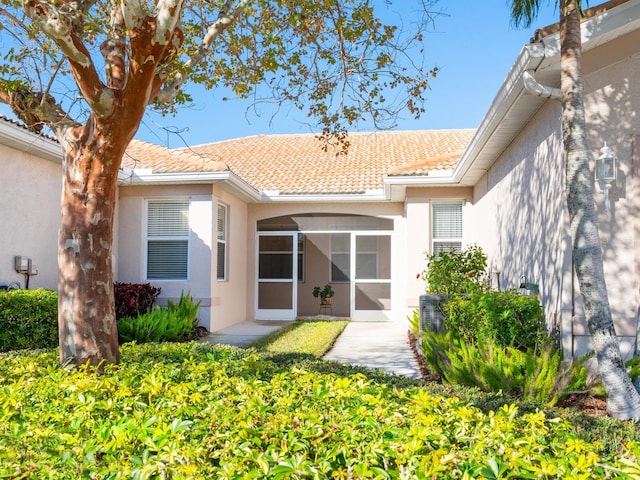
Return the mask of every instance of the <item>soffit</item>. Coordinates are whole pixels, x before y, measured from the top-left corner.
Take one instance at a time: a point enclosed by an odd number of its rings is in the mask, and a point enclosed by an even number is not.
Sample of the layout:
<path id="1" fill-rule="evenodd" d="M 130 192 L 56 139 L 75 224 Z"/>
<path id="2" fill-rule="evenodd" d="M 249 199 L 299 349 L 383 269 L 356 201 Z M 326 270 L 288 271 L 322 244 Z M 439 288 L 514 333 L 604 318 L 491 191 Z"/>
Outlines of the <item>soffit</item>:
<path id="1" fill-rule="evenodd" d="M 474 186 L 518 135 L 546 101 L 554 101 L 532 95 L 525 91 L 521 75 L 527 70 L 534 70 L 537 81 L 544 86 L 559 87 L 560 79 L 560 52 L 559 35 L 556 31 L 545 36 L 538 35 L 531 44 L 525 46 L 512 67 L 506 79 L 457 166 L 454 177 L 460 185 Z M 588 52 L 640 29 L 640 0 L 631 0 L 626 2 L 612 1 L 594 8 L 599 14 L 590 14 L 582 24 L 584 60 L 588 60 Z M 620 59 L 615 55 L 608 57 L 609 64 L 621 60 L 625 52 L 620 50 Z"/>

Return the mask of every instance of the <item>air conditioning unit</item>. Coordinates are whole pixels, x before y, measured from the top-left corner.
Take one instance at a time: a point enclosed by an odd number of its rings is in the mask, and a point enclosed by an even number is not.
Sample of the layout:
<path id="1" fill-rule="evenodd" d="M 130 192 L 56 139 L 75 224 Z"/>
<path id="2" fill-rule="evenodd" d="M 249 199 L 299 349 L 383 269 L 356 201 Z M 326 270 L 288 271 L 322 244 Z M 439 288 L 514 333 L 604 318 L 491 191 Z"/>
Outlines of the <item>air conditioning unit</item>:
<path id="1" fill-rule="evenodd" d="M 426 294 L 420 296 L 420 330 L 423 331 L 429 330 L 439 332 L 444 329 L 444 306 L 449 296 L 442 294 Z"/>

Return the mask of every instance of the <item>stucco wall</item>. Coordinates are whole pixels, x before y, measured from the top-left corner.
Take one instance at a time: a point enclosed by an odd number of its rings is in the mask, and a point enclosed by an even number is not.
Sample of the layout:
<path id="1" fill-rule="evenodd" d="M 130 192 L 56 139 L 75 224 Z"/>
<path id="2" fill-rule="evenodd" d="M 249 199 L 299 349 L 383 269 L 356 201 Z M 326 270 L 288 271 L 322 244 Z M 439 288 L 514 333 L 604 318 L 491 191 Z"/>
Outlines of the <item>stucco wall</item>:
<path id="1" fill-rule="evenodd" d="M 180 186 L 150 186 L 140 187 L 124 186 L 119 189 L 118 264 L 118 282 L 147 283 L 144 270 L 145 246 L 145 201 L 149 199 L 190 199 L 190 220 L 191 228 L 189 278 L 185 281 L 167 281 L 153 280 L 148 282 L 162 289 L 157 303 L 164 305 L 168 299 L 177 302 L 182 291 L 190 292 L 195 301 L 201 301 L 199 316 L 200 324 L 209 329 L 211 316 L 211 269 L 213 264 L 212 251 L 215 231 L 214 227 L 213 197 L 210 185 Z"/>
<path id="2" fill-rule="evenodd" d="M 560 125 L 561 108 L 558 102 L 548 101 L 529 122 L 527 126 L 503 153 L 475 187 L 472 214 L 465 216 L 465 240 L 480 244 L 490 258 L 490 265 L 501 266 L 501 283 L 503 288 L 517 288 L 523 275 L 530 281 L 538 284 L 548 323 L 561 326 L 566 354 L 582 355 L 591 348 L 581 306 L 582 302 L 573 275 L 571 261 L 571 243 L 566 206 Z M 605 262 L 605 274 L 616 331 L 621 338 L 623 353 L 629 352 L 635 333 L 639 283 L 637 268 L 637 204 L 632 193 L 637 186 L 632 163 L 632 135 L 640 132 L 637 112 L 640 105 L 640 86 L 634 79 L 640 69 L 640 56 L 636 54 L 613 65 L 607 65 L 606 58 L 615 58 L 613 51 L 624 51 L 621 42 L 615 42 L 585 55 L 585 104 L 587 119 L 588 147 L 593 165 L 605 140 L 620 160 L 618 185 L 612 191 L 611 217 L 605 216 L 602 195 L 596 191 L 595 197 L 599 215 L 599 227 Z"/>
<path id="3" fill-rule="evenodd" d="M 425 284 L 421 278 L 417 278 L 426 267 L 426 253 L 431 251 L 430 205 L 431 201 L 454 200 L 461 200 L 465 202 L 463 208 L 463 223 L 469 216 L 470 203 L 473 198 L 473 189 L 465 187 L 441 187 L 439 188 L 408 188 L 406 192 L 405 211 L 405 231 L 403 239 L 406 255 L 405 259 L 407 271 L 406 284 L 404 296 L 405 315 L 409 315 L 413 309 L 418 308 L 420 295 L 425 294 Z M 462 226 L 466 228 L 466 223 Z"/>
<path id="4" fill-rule="evenodd" d="M 14 265 L 14 256 L 18 255 L 29 256 L 39 273 L 29 279 L 29 289 L 44 288 L 57 289 L 57 243 L 60 218 L 60 204 L 62 173 L 61 163 L 42 159 L 0 144 L 0 203 L 2 207 L 0 213 L 0 285 L 6 285 L 16 281 L 25 287 L 25 277 L 15 272 Z"/>
<path id="5" fill-rule="evenodd" d="M 488 257 L 489 271 L 500 271 L 500 285 L 502 289 L 517 289 L 525 276 L 528 282 L 539 284 L 541 302 L 544 306 L 549 327 L 559 329 L 563 312 L 571 317 L 571 258 L 564 190 L 564 179 L 559 120 L 561 111 L 559 104 L 548 102 L 487 172 L 476 186 L 472 211 L 465 218 L 465 237 L 469 242 L 481 245 Z"/>
<path id="6" fill-rule="evenodd" d="M 213 225 L 214 229 L 212 233 L 213 243 L 213 250 L 211 268 L 212 289 L 210 330 L 215 331 L 236 323 L 247 320 L 246 300 L 247 294 L 247 257 L 251 255 L 253 250 L 246 251 L 247 227 L 247 205 L 218 186 L 214 186 Z M 223 281 L 216 280 L 217 265 L 216 244 L 217 202 L 221 202 L 227 206 L 228 226 L 227 252 L 228 258 L 228 264 L 227 279 Z"/>

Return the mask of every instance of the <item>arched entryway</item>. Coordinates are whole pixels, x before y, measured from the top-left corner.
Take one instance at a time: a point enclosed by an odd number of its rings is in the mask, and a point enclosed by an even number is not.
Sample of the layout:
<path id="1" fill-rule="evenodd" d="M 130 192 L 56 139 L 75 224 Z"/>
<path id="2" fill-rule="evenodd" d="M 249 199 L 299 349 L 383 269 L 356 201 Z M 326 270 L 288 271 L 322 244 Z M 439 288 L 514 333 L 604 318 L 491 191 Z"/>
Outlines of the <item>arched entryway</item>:
<path id="1" fill-rule="evenodd" d="M 290 320 L 302 316 L 312 316 L 323 314 L 340 317 L 349 317 L 355 321 L 381 321 L 390 320 L 391 300 L 391 262 L 393 219 L 359 215 L 339 215 L 314 213 L 275 217 L 258 221 L 257 243 L 256 318 L 260 320 Z M 320 308 L 320 300 L 312 295 L 315 286 L 322 288 L 329 283 L 335 292 L 330 308 Z"/>

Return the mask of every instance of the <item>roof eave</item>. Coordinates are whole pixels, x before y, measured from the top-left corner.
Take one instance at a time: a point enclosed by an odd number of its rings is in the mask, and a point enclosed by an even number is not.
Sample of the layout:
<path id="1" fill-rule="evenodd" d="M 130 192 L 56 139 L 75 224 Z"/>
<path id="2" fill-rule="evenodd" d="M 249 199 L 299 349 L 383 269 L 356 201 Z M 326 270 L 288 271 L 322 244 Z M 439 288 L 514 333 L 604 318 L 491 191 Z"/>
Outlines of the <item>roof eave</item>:
<path id="1" fill-rule="evenodd" d="M 120 186 L 165 185 L 189 185 L 222 183 L 234 194 L 239 198 L 248 202 L 257 202 L 261 200 L 262 196 L 259 192 L 249 185 L 239 177 L 233 173 L 228 171 L 218 172 L 192 172 L 170 173 L 154 173 L 145 171 L 127 170 L 121 170 L 118 177 Z"/>
<path id="2" fill-rule="evenodd" d="M 559 33 L 553 33 L 536 42 L 524 46 L 467 148 L 463 154 L 452 176 L 459 185 L 474 186 L 478 181 L 524 128 L 527 122 L 544 104 L 547 99 L 525 93 L 522 76 L 525 71 L 532 70 L 537 72 L 537 80 L 541 83 L 551 85 L 559 85 L 559 70 L 560 42 Z M 585 20 L 582 24 L 583 51 L 588 51 L 634 30 L 640 28 L 640 1 L 630 1 L 622 4 L 616 4 L 610 9 Z"/>
<path id="3" fill-rule="evenodd" d="M 390 200 L 400 202 L 406 200 L 406 189 L 410 187 L 444 187 L 459 186 L 454 178 L 450 169 L 445 171 L 437 171 L 431 172 L 427 175 L 400 175 L 388 176 L 384 178 L 384 187 L 386 197 Z"/>
<path id="4" fill-rule="evenodd" d="M 6 121 L 0 121 L 0 143 L 20 151 L 34 155 L 44 159 L 58 163 L 62 163 L 63 151 L 59 143 L 47 137 L 31 132 L 22 126 Z"/>
<path id="5" fill-rule="evenodd" d="M 310 193 L 298 194 L 281 193 L 277 191 L 263 191 L 261 201 L 265 203 L 274 202 L 314 203 L 359 202 L 381 202 L 390 200 L 386 195 L 384 190 L 370 190 L 363 193 L 358 192 L 350 193 L 337 193 L 315 194 Z"/>

